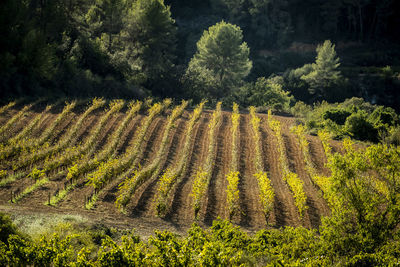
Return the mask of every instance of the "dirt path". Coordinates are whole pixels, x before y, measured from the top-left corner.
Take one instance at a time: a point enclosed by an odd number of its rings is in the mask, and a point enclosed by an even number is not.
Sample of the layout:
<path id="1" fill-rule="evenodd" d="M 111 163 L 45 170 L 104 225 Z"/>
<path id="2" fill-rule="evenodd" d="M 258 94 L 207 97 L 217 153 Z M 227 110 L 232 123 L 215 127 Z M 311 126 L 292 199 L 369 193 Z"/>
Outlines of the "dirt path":
<path id="1" fill-rule="evenodd" d="M 255 157 L 254 151 L 255 145 L 251 138 L 252 131 L 250 123 L 250 116 L 247 114 L 241 114 L 240 119 L 239 132 L 240 130 L 239 147 L 239 170 L 240 174 L 238 187 L 239 191 L 239 198 L 241 217 L 240 215 L 239 225 L 248 228 L 261 228 L 265 226 L 266 222 L 259 196 L 260 194 L 257 178 L 254 175 L 256 171 L 254 163 Z"/>
<path id="2" fill-rule="evenodd" d="M 155 230 L 166 230 L 181 235 L 185 235 L 190 226 L 191 225 L 176 225 L 157 218 L 132 218 L 119 213 L 114 210 L 90 210 L 71 208 L 64 208 L 41 205 L 39 206 L 24 206 L 12 204 L 0 205 L 0 211 L 11 214 L 11 217 L 36 218 L 42 218 L 50 220 L 57 216 L 63 215 L 70 216 L 76 216 L 90 225 L 100 224 L 115 228 L 128 230 L 135 229 L 135 233 L 145 240 L 149 237 L 153 235 Z"/>

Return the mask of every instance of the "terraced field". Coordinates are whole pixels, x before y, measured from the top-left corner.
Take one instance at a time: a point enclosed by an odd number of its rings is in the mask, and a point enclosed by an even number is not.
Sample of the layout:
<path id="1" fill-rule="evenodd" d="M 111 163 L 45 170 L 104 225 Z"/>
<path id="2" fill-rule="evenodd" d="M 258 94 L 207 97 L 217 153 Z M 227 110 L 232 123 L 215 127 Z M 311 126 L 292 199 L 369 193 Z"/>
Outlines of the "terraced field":
<path id="1" fill-rule="evenodd" d="M 273 227 L 302 225 L 309 228 L 319 227 L 321 217 L 330 213 L 329 207 L 323 195 L 323 188 L 313 180 L 315 175 L 329 175 L 329 170 L 324 167 L 327 159 L 320 137 L 299 134 L 290 129 L 295 123 L 295 118 L 255 113 L 244 110 L 238 112 L 236 121 L 231 110 L 206 110 L 202 104 L 193 110 L 188 108 L 186 102 L 174 106 L 169 100 L 155 104 L 94 99 L 88 102 L 53 103 L 49 106 L 44 100 L 28 104 L 18 101 L 0 108 L 0 209 L 19 212 L 66 213 L 80 214 L 115 224 L 137 227 L 142 225 L 171 227 L 177 229 L 186 229 L 195 220 L 207 226 L 216 218 L 221 217 L 250 230 L 257 230 L 268 225 Z M 330 147 L 337 151 L 341 151 L 341 144 L 329 140 Z M 237 171 L 236 177 L 228 174 Z"/>

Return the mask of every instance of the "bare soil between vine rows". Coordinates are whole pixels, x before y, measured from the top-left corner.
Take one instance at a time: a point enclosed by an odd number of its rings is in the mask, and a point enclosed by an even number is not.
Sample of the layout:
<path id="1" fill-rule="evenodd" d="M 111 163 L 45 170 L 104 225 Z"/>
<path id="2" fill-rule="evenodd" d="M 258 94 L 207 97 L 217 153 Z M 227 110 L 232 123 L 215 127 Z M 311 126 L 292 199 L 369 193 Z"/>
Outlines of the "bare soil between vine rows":
<path id="1" fill-rule="evenodd" d="M 128 212 L 124 214 L 118 211 L 114 204 L 120 180 L 115 179 L 105 186 L 99 195 L 99 199 L 91 211 L 84 208 L 85 199 L 93 192 L 83 176 L 76 187 L 56 206 L 45 205 L 48 197 L 64 187 L 65 176 L 60 176 L 34 191 L 17 203 L 10 202 L 12 192 L 21 191 L 32 184 L 30 177 L 24 176 L 0 188 L 0 210 L 18 216 L 42 214 L 73 214 L 82 216 L 94 223 L 100 222 L 110 226 L 121 228 L 136 228 L 138 232 L 146 236 L 151 234 L 154 229 L 165 229 L 182 234 L 195 221 L 192 205 L 191 189 L 195 173 L 204 163 L 208 149 L 208 126 L 212 110 L 205 110 L 194 127 L 191 148 L 187 161 L 188 167 L 174 188 L 170 201 L 171 209 L 165 218 L 156 217 L 154 205 L 159 177 L 143 183 L 133 196 L 128 206 Z M 296 138 L 289 128 L 296 122 L 293 117 L 273 116 L 282 123 L 282 132 L 290 169 L 297 174 L 304 184 L 308 208 L 303 217 L 299 217 L 292 194 L 287 184 L 282 180 L 276 139 L 267 125 L 266 114 L 258 114 L 261 119 L 261 147 L 264 169 L 267 173 L 275 192 L 275 205 L 272 214 L 266 219 L 262 211 L 257 181 L 254 175 L 255 145 L 253 141 L 249 113 L 241 112 L 238 139 L 238 167 L 240 172 L 239 189 L 240 211 L 232 218 L 232 222 L 251 232 L 267 227 L 302 226 L 309 228 L 316 228 L 320 225 L 321 217 L 329 214 L 329 209 L 318 188 L 314 186 L 306 171 L 303 155 Z M 231 160 L 232 124 L 230 111 L 224 111 L 216 135 L 214 162 L 211 179 L 204 205 L 197 222 L 204 226 L 210 226 L 213 220 L 220 218 L 229 219 L 226 198 L 226 188 L 228 184 L 225 176 L 230 170 Z M 152 122 L 146 133 L 137 162 L 143 167 L 152 163 L 159 148 L 166 124 L 168 112 L 156 117 Z M 187 110 L 175 123 L 169 137 L 167 148 L 168 152 L 161 160 L 162 170 L 173 167 L 179 159 L 185 136 L 185 131 L 191 111 Z M 138 129 L 146 116 L 146 112 L 140 112 L 128 125 L 117 147 L 117 157 L 128 152 Z M 326 160 L 321 141 L 315 136 L 307 136 L 311 158 L 319 174 L 330 175 L 325 166 Z M 95 146 L 96 152 L 101 151 L 127 114 L 119 112 L 109 120 Z M 77 143 L 83 143 L 104 112 L 98 111 L 90 115 L 79 131 Z M 75 109 L 55 131 L 55 136 L 51 139 L 54 145 L 84 111 Z M 62 109 L 53 109 L 44 116 L 38 129 L 32 131 L 32 137 L 38 137 L 55 119 Z M 31 110 L 21 120 L 16 122 L 8 133 L 10 137 L 16 134 L 43 110 Z M 0 116 L 1 127 L 18 112 L 14 107 Z M 332 143 L 334 151 L 340 151 L 341 143 Z M 1 166 L 10 166 L 10 162 L 1 162 Z"/>

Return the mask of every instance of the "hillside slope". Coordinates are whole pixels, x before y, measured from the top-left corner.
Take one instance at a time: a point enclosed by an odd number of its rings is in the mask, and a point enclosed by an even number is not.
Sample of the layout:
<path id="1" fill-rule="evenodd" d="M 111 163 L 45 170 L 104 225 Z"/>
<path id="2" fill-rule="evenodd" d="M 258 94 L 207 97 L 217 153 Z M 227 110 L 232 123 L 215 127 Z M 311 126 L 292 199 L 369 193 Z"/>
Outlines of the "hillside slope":
<path id="1" fill-rule="evenodd" d="M 139 185 L 126 206 L 125 213 L 121 213 L 116 207 L 114 203 L 118 195 L 118 185 L 127 178 L 132 177 L 139 166 L 144 169 L 154 162 L 162 142 L 171 108 L 158 114 L 150 121 L 134 161 L 121 172 L 113 173 L 107 183 L 95 192 L 94 188 L 87 183 L 88 175 L 102 166 L 100 163 L 87 172 L 83 172 L 73 181 L 66 179 L 73 166 L 80 166 L 95 158 L 101 161 L 101 156 L 114 140 L 116 147 L 103 161 L 104 165 L 112 159 L 122 160 L 132 151 L 136 139 L 148 116 L 146 108 L 125 121 L 125 128 L 121 127 L 130 110 L 126 105 L 110 115 L 103 126 L 100 122 L 111 108 L 101 107 L 89 113 L 76 133 L 76 138 L 68 141 L 68 145 L 56 150 L 88 107 L 78 103 L 68 115 L 63 118 L 46 143 L 33 145 L 59 117 L 63 108 L 57 105 L 44 113 L 42 118 L 23 139 L 26 142 L 12 143 L 11 138 L 19 133 L 44 111 L 44 107 L 29 108 L 23 119 L 18 120 L 3 133 L 2 154 L 0 168 L 3 172 L 0 189 L 0 205 L 3 210 L 16 210 L 20 212 L 69 213 L 80 214 L 135 227 L 140 222 L 146 222 L 151 225 L 172 225 L 178 228 L 187 228 L 195 219 L 192 206 L 193 199 L 191 195 L 195 172 L 204 162 L 209 146 L 208 133 L 212 110 L 205 110 L 194 126 L 186 170 L 178 180 L 170 198 L 171 209 L 163 219 L 157 217 L 155 204 L 159 179 L 163 171 L 173 167 L 180 156 L 186 136 L 186 130 L 192 111 L 187 109 L 174 123 L 168 135 L 165 148 L 167 153 L 161 156 L 159 167 L 161 173 L 151 177 Z M 269 225 L 274 227 L 289 226 L 304 226 L 308 228 L 315 228 L 319 226 L 321 217 L 329 214 L 329 208 L 320 191 L 312 182 L 306 170 L 303 154 L 296 137 L 289 129 L 296 122 L 292 117 L 272 116 L 281 123 L 283 139 L 290 171 L 296 173 L 303 183 L 303 188 L 307 198 L 306 204 L 308 208 L 303 216 L 299 215 L 291 189 L 282 178 L 282 170 L 279 163 L 278 142 L 268 125 L 266 114 L 256 114 L 261 120 L 260 130 L 263 165 L 275 193 L 274 208 L 267 221 L 259 198 L 260 191 L 255 177 L 254 156 L 255 145 L 253 140 L 249 114 L 243 111 L 240 115 L 238 163 L 239 173 L 239 194 L 240 212 L 231 221 L 250 230 L 257 230 Z M 231 159 L 231 112 L 223 111 L 216 130 L 216 136 L 214 162 L 211 172 L 211 177 L 202 209 L 197 219 L 200 224 L 209 225 L 217 218 L 229 219 L 226 190 L 228 183 L 226 179 Z M 326 160 L 321 141 L 316 136 L 306 136 L 309 143 L 311 158 L 318 172 L 322 174 L 330 174 L 324 166 Z M 23 107 L 19 106 L 0 114 L 1 128 L 8 123 Z M 27 189 L 35 185 L 32 176 L 34 170 L 43 170 L 44 174 L 37 179 L 42 182 L 27 193 Z M 100 125 L 101 129 L 89 150 L 82 149 Z M 49 150 L 53 151 L 41 159 L 31 160 L 33 154 Z M 26 147 L 12 156 L 3 153 L 12 147 Z M 87 200 L 96 192 L 96 200 L 90 210 L 86 209 Z M 75 153 L 73 147 L 80 151 L 79 155 L 68 160 L 63 160 Z M 331 143 L 336 150 L 340 149 L 340 143 Z M 46 205 L 58 197 L 57 203 Z M 57 162 L 57 166 L 52 168 L 50 162 Z M 29 164 L 22 164 L 28 159 L 33 161 Z M 122 130 L 115 141 L 118 129 Z"/>

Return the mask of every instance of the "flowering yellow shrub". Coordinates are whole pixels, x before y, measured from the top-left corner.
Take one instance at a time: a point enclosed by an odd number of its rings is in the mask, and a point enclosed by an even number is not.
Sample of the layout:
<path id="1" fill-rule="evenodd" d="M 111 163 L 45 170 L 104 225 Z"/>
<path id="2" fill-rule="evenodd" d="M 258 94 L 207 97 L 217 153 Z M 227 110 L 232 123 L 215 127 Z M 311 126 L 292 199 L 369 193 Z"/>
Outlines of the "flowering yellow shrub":
<path id="1" fill-rule="evenodd" d="M 240 209 L 239 204 L 239 192 L 238 185 L 239 181 L 238 162 L 238 139 L 237 137 L 240 119 L 239 108 L 238 104 L 233 103 L 233 111 L 231 116 L 232 124 L 231 132 L 232 138 L 231 166 L 230 168 L 231 170 L 226 176 L 228 183 L 226 191 L 227 193 L 227 202 L 229 213 L 229 217 L 231 220 L 233 216 L 238 213 Z"/>
<path id="2" fill-rule="evenodd" d="M 302 152 L 304 161 L 306 168 L 306 170 L 311 179 L 311 181 L 315 184 L 316 184 L 315 177 L 317 174 L 316 168 L 315 168 L 314 164 L 311 159 L 309 149 L 309 144 L 305 136 L 305 128 L 304 126 L 300 124 L 300 125 L 292 127 L 291 130 L 296 136 L 299 143 L 300 148 Z"/>
<path id="3" fill-rule="evenodd" d="M 264 171 L 263 162 L 262 163 L 261 142 L 260 133 L 259 126 L 260 128 L 261 119 L 257 116 L 255 111 L 255 107 L 250 107 L 250 112 L 253 136 L 253 140 L 255 145 L 255 166 L 257 173 L 253 175 L 255 176 L 257 180 L 260 193 L 260 198 L 263 209 L 264 214 L 267 220 L 269 216 L 271 211 L 273 210 L 275 193 L 271 185 L 271 183 L 267 175 Z"/>
<path id="4" fill-rule="evenodd" d="M 330 143 L 329 145 L 330 135 L 327 131 L 323 130 L 319 130 L 318 132 L 318 136 L 320 139 L 322 143 L 326 157 L 328 161 L 328 163 L 332 155 Z"/>
<path id="5" fill-rule="evenodd" d="M 290 188 L 293 193 L 295 201 L 295 204 L 298 209 L 300 216 L 304 216 L 304 212 L 307 208 L 306 204 L 307 198 L 305 193 L 303 189 L 303 183 L 296 173 L 290 172 L 284 176 L 284 179 L 288 184 Z"/>
<path id="6" fill-rule="evenodd" d="M 176 172 L 172 171 L 168 168 L 161 177 L 158 183 L 157 194 L 156 207 L 156 211 L 159 216 L 165 215 L 167 211 L 168 207 L 167 206 L 166 200 L 170 191 L 170 189 L 175 180 L 177 176 Z"/>
<path id="7" fill-rule="evenodd" d="M 255 111 L 255 107 L 251 106 L 250 108 L 250 112 L 252 128 L 252 134 L 255 146 L 255 166 L 257 171 L 263 171 L 263 165 L 261 153 L 261 146 L 260 148 L 261 142 L 259 128 L 260 127 L 261 119 L 256 115 Z"/>

